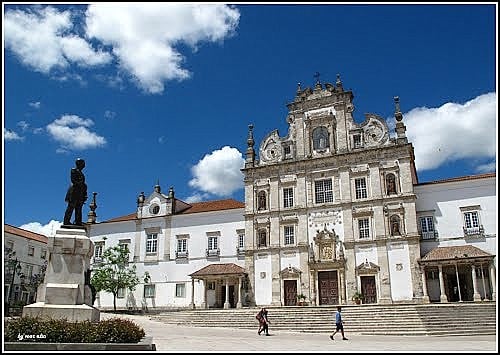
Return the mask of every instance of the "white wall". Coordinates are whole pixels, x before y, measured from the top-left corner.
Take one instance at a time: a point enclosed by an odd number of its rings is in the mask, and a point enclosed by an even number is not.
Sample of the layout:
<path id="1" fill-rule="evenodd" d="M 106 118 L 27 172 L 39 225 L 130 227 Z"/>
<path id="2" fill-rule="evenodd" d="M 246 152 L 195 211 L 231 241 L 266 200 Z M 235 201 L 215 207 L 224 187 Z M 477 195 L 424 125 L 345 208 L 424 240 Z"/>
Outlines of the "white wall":
<path id="1" fill-rule="evenodd" d="M 257 305 L 270 305 L 272 301 L 272 277 L 271 256 L 269 252 L 257 252 L 254 254 L 255 280 L 255 301 Z M 265 273 L 265 277 L 261 279 L 261 273 Z"/>
<path id="2" fill-rule="evenodd" d="M 411 271 L 408 243 L 405 240 L 400 242 L 392 242 L 387 245 L 388 255 L 388 264 L 390 267 L 389 274 L 390 272 L 391 291 L 392 299 L 393 301 L 412 300 L 413 298 Z"/>

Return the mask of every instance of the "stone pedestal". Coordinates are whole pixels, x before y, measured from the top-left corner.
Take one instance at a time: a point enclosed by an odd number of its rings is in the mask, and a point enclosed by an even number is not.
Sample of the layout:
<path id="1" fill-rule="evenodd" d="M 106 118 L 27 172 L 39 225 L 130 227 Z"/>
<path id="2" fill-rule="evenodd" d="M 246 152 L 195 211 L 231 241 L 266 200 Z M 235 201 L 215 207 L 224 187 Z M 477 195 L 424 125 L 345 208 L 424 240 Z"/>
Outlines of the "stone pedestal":
<path id="1" fill-rule="evenodd" d="M 48 238 L 48 245 L 49 257 L 44 282 L 39 286 L 37 294 L 37 302 L 24 307 L 22 315 L 34 317 L 38 316 L 59 319 L 66 319 L 70 321 L 99 321 L 100 311 L 92 306 L 92 295 L 89 283 L 85 276 L 87 271 L 90 267 L 90 260 L 94 250 L 93 242 L 87 236 L 84 228 L 59 228 L 54 236 Z"/>

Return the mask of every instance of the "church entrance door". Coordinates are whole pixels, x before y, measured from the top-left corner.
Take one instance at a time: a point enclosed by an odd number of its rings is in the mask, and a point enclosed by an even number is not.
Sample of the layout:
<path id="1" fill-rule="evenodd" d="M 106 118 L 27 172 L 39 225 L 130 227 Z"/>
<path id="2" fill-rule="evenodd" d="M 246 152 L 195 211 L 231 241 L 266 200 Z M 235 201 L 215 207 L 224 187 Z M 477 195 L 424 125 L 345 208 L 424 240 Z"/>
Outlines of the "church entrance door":
<path id="1" fill-rule="evenodd" d="M 284 288 L 285 302 L 285 306 L 295 306 L 297 301 L 297 281 L 295 280 L 284 280 Z"/>
<path id="2" fill-rule="evenodd" d="M 338 288 L 338 280 L 337 271 L 325 271 L 321 272 L 318 272 L 319 299 L 319 305 L 333 305 L 339 303 Z"/>
<path id="3" fill-rule="evenodd" d="M 363 295 L 363 304 L 376 303 L 377 301 L 376 287 L 375 280 L 375 276 L 361 276 L 361 292 Z"/>

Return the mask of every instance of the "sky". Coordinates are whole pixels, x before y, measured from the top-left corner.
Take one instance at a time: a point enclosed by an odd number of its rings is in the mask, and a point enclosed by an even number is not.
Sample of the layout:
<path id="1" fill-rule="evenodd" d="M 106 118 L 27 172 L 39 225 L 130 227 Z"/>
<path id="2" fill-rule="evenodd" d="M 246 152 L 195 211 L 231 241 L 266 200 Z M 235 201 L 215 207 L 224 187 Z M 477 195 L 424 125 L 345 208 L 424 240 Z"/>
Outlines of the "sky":
<path id="1" fill-rule="evenodd" d="M 276 129 L 283 138 L 288 132 L 286 104 L 294 100 L 298 82 L 302 88 L 314 86 L 317 72 L 322 83 L 334 83 L 339 74 L 345 88 L 354 92 L 354 121 L 362 124 L 366 113 L 378 114 L 394 127 L 394 96 L 398 96 L 408 139 L 413 144 L 419 183 L 496 171 L 497 133 L 497 3 L 444 4 L 418 3 L 381 4 L 363 3 L 328 4 L 252 3 L 118 3 L 56 4 L 3 3 L 3 222 L 50 236 L 61 224 L 66 206 L 64 199 L 76 158 L 84 159 L 89 198 L 82 211 L 86 222 L 93 191 L 96 195 L 98 222 L 136 212 L 136 197 L 143 191 L 147 197 L 158 182 L 165 194 L 173 186 L 176 198 L 189 202 L 231 198 L 244 202 L 243 176 L 242 171 L 249 124 L 253 124 L 256 153 L 265 135 Z"/>

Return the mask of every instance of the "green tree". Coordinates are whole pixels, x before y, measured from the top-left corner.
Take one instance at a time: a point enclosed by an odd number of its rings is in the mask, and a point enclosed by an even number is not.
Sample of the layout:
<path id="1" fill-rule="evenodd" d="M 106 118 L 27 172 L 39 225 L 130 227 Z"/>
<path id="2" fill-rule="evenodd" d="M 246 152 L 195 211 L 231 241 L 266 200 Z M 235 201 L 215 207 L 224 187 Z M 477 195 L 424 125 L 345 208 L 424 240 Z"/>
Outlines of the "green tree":
<path id="1" fill-rule="evenodd" d="M 91 283 L 94 287 L 96 292 L 105 291 L 113 294 L 113 301 L 114 311 L 116 311 L 116 298 L 120 289 L 128 289 L 132 292 L 140 281 L 136 273 L 136 265 L 128 266 L 129 254 L 129 250 L 120 246 L 106 248 L 102 255 L 102 262 L 94 265 L 91 278 Z"/>

